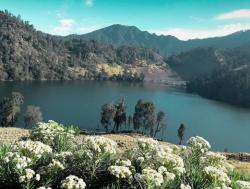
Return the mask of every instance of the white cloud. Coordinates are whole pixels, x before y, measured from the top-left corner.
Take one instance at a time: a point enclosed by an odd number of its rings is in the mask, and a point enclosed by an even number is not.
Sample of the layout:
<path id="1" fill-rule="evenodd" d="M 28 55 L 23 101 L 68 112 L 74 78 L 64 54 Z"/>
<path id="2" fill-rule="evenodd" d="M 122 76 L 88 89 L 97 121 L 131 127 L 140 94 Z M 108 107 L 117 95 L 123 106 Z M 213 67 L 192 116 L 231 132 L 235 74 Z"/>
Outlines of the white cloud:
<path id="1" fill-rule="evenodd" d="M 72 28 L 73 30 L 72 26 L 75 24 L 75 20 L 71 19 L 61 19 L 60 21 L 59 19 L 60 25 L 54 28 L 52 32 L 53 34 L 60 35 L 67 35 L 72 32 Z"/>
<path id="2" fill-rule="evenodd" d="M 159 35 L 161 34 L 164 35 L 171 35 L 176 37 L 182 40 L 195 39 L 199 39 L 211 37 L 222 36 L 228 35 L 235 32 L 239 31 L 248 30 L 250 29 L 250 23 L 248 24 L 243 24 L 240 23 L 236 24 L 232 24 L 220 26 L 217 27 L 212 29 L 201 29 L 181 28 L 169 28 L 161 30 L 151 30 L 152 33 L 155 33 Z"/>
<path id="3" fill-rule="evenodd" d="M 75 22 L 75 20 L 71 19 L 61 19 L 60 22 L 61 26 L 64 27 L 71 27 Z"/>
<path id="4" fill-rule="evenodd" d="M 89 7 L 92 7 L 94 2 L 94 0 L 84 0 L 85 5 Z"/>
<path id="5" fill-rule="evenodd" d="M 238 9 L 240 10 L 236 10 L 234 11 L 221 14 L 215 17 L 216 20 L 222 20 L 237 19 L 249 19 L 250 17 L 250 9 Z"/>

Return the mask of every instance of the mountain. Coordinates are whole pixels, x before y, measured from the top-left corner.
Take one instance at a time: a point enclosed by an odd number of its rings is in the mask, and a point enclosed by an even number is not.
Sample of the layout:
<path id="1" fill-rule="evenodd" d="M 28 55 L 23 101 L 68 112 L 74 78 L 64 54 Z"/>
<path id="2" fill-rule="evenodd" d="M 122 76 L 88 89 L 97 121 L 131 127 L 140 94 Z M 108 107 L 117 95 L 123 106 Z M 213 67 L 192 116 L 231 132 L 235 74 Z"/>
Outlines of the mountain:
<path id="1" fill-rule="evenodd" d="M 85 34 L 81 35 L 71 35 L 67 37 L 69 38 L 94 39 L 98 41 L 107 43 L 113 45 L 117 47 L 124 45 L 131 46 L 144 47 L 154 49 L 158 49 L 159 53 L 163 56 L 168 56 L 182 52 L 185 52 L 198 47 L 228 48 L 234 48 L 242 45 L 245 43 L 250 41 L 250 31 L 240 32 L 234 33 L 230 35 L 222 37 L 218 37 L 203 39 L 198 39 L 185 41 L 175 38 L 177 37 L 152 34 L 146 31 L 142 31 L 134 26 L 127 26 L 115 24 L 108 27 L 97 30 L 90 33 Z"/>
<path id="2" fill-rule="evenodd" d="M 220 49 L 205 47 L 203 48 L 199 47 L 186 52 L 183 52 L 177 55 L 170 56 L 167 60 L 167 64 L 181 76 L 184 80 L 188 80 L 203 76 L 210 74 L 221 66 L 221 65 L 225 63 L 222 61 L 224 56 L 223 53 L 224 51 Z"/>
<path id="3" fill-rule="evenodd" d="M 161 55 L 153 50 L 142 47 L 123 46 L 115 47 L 109 44 L 102 43 L 95 40 L 68 38 L 46 34 L 36 30 L 29 22 L 24 21 L 19 17 L 13 15 L 7 11 L 0 11 L 0 80 L 33 80 L 88 79 L 112 79 L 141 80 L 143 77 L 143 71 L 160 69 L 169 71 Z M 152 68 L 153 63 L 156 67 Z"/>
<path id="4" fill-rule="evenodd" d="M 216 49 L 210 50 L 215 53 L 209 53 L 210 56 L 203 58 L 210 61 L 210 68 L 207 68 L 207 74 L 200 75 L 196 77 L 191 78 L 190 68 L 185 70 L 183 69 L 179 72 L 180 68 L 177 64 L 186 64 L 185 68 L 187 68 L 193 64 L 185 60 L 191 60 L 192 54 L 197 54 L 194 52 L 187 52 L 183 57 L 179 58 L 175 66 L 169 66 L 177 72 L 189 76 L 189 81 L 187 84 L 187 90 L 190 92 L 195 92 L 204 97 L 226 102 L 232 104 L 238 105 L 246 107 L 250 107 L 250 56 L 249 51 L 250 43 L 249 43 L 233 49 L 229 49 L 221 51 Z M 213 68 L 212 65 L 216 65 Z M 200 49 L 197 51 L 201 52 Z"/>
<path id="5" fill-rule="evenodd" d="M 94 39 L 98 41 L 106 43 L 111 44 L 117 47 L 125 45 L 128 46 L 144 47 L 153 49 L 157 49 L 162 55 L 166 56 L 176 52 L 180 49 L 182 45 L 181 44 L 182 42 L 175 37 L 171 36 L 158 36 L 154 34 L 150 34 L 149 32 L 139 30 L 137 27 L 133 26 L 125 26 L 117 24 L 111 26 L 97 30 L 93 32 L 82 35 L 71 35 L 67 37 L 70 38 Z"/>
<path id="6" fill-rule="evenodd" d="M 208 76 L 214 72 L 218 70 L 232 70 L 241 68 L 250 65 L 250 56 L 249 52 L 250 46 L 250 42 L 246 42 L 245 44 L 235 48 L 220 48 L 202 47 L 196 48 L 186 52 L 183 52 L 177 55 L 173 55 L 165 60 L 168 65 L 185 80 L 191 80 L 197 78 L 203 77 L 203 78 Z"/>

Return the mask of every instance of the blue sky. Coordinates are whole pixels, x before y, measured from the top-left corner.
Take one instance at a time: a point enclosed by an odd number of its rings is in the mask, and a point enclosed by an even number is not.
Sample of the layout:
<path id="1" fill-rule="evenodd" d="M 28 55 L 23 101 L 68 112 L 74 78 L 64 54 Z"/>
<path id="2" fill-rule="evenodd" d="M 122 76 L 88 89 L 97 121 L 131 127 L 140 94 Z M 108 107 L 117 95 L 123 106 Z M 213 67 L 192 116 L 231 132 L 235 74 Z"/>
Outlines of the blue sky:
<path id="1" fill-rule="evenodd" d="M 241 30 L 250 29 L 250 0 L 0 0 L 0 9 L 6 9 L 16 15 L 20 14 L 23 19 L 31 22 L 37 29 L 51 34 L 64 35 L 75 33 L 82 34 L 107 26 L 114 24 L 132 25 L 136 26 L 142 30 L 146 30 L 153 33 L 168 35 L 173 35 L 184 40 L 196 38 L 203 38 L 215 36 L 221 36 Z"/>

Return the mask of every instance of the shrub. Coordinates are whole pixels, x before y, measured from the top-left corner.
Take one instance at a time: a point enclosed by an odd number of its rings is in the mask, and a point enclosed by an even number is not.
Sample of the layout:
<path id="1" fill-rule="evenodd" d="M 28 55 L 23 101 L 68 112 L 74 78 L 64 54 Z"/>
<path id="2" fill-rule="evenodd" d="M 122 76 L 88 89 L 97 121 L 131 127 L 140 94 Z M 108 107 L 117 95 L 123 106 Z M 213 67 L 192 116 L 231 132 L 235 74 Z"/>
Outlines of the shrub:
<path id="1" fill-rule="evenodd" d="M 233 167 L 227 163 L 226 158 L 220 154 L 209 151 L 210 145 L 206 140 L 200 137 L 192 137 L 188 142 L 188 147 L 179 146 L 171 147 L 161 145 L 158 141 L 150 138 L 142 138 L 137 140 L 137 147 L 124 152 L 118 151 L 116 142 L 110 139 L 99 136 L 86 136 L 81 143 L 76 143 L 73 137 L 77 134 L 77 130 L 65 127 L 62 125 L 53 121 L 46 123 L 39 123 L 38 127 L 31 132 L 31 137 L 25 141 L 18 141 L 10 145 L 2 145 L 0 148 L 0 188 L 23 189 L 55 189 L 59 188 L 66 189 L 103 188 L 109 189 L 131 188 L 166 189 L 249 189 L 250 183 L 248 178 L 238 173 L 233 171 Z M 58 138 L 62 138 L 62 142 L 58 142 Z"/>

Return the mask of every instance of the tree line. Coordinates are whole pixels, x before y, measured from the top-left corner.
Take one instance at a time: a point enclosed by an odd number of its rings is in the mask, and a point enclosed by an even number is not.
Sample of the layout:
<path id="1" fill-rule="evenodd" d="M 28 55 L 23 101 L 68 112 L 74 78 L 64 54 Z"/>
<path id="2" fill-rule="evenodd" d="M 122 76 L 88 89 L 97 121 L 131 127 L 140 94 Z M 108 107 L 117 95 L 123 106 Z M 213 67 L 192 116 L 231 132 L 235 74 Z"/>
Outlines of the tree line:
<path id="1" fill-rule="evenodd" d="M 142 134 L 146 134 L 152 137 L 156 137 L 158 132 L 162 132 L 166 129 L 167 125 L 166 120 L 166 114 L 162 111 L 157 112 L 154 102 L 144 102 L 142 99 L 138 100 L 135 106 L 133 115 L 128 115 L 126 111 L 127 108 L 124 97 L 122 99 L 115 103 L 110 103 L 104 104 L 101 108 L 101 117 L 100 122 L 103 127 L 107 133 L 110 131 L 110 127 L 114 126 L 113 127 L 112 131 L 116 133 L 120 131 L 123 125 L 126 129 L 138 132 L 142 132 Z M 19 92 L 13 92 L 8 96 L 4 97 L 0 103 L 0 127 L 12 127 L 16 126 L 21 109 L 24 102 L 24 96 Z M 24 114 L 23 115 L 23 119 L 25 123 L 25 128 L 33 126 L 37 123 L 43 120 L 43 115 L 39 107 L 31 105 L 28 105 Z M 184 136 L 185 130 L 185 124 L 181 124 L 178 130 L 179 144 L 181 144 Z"/>
<path id="2" fill-rule="evenodd" d="M 101 117 L 100 122 L 102 126 L 106 131 L 107 133 L 111 131 L 116 133 L 120 131 L 123 125 L 126 129 L 138 132 L 142 132 L 142 134 L 146 134 L 152 137 L 156 137 L 158 132 L 163 132 L 167 127 L 166 118 L 166 114 L 162 111 L 157 112 L 154 102 L 144 102 L 143 100 L 139 99 L 134 107 L 134 111 L 133 115 L 128 115 L 126 111 L 127 106 L 126 106 L 124 97 L 117 102 L 113 103 L 108 103 L 104 104 L 101 108 Z M 177 135 L 179 139 L 179 144 L 181 144 L 183 140 L 186 128 L 186 126 L 182 123 L 177 131 Z"/>

